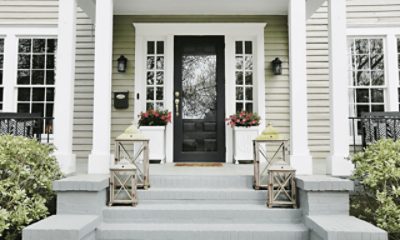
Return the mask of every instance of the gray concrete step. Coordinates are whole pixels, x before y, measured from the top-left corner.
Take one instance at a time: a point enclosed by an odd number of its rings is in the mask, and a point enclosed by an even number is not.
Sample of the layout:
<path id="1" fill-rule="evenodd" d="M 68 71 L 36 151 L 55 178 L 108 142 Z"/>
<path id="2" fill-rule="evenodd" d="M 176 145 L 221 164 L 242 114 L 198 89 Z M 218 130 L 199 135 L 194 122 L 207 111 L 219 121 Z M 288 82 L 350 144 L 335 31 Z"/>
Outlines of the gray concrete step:
<path id="1" fill-rule="evenodd" d="M 93 215 L 54 215 L 33 224 L 23 229 L 22 236 L 22 240 L 72 240 L 70 239 L 79 240 L 90 240 L 95 239 L 95 232 L 96 226 L 100 225 L 101 219 L 99 216 Z"/>
<path id="2" fill-rule="evenodd" d="M 245 204 L 229 204 L 227 205 L 219 204 L 140 204 L 135 207 L 108 207 L 103 210 L 103 221 L 107 223 L 211 223 L 259 223 L 299 223 L 302 218 L 302 213 L 300 209 L 268 209 L 265 205 Z"/>
<path id="3" fill-rule="evenodd" d="M 256 191 L 252 189 L 238 188 L 232 188 L 218 189 L 212 188 L 208 189 L 204 188 L 157 188 L 153 187 L 148 190 L 138 190 L 138 195 L 139 203 L 146 203 L 147 200 L 156 200 L 160 201 L 167 200 L 171 201 L 200 200 L 205 200 L 211 202 L 220 202 L 224 204 L 230 201 L 252 201 L 265 202 L 267 198 L 267 191 L 264 190 L 260 191 Z"/>
<path id="4" fill-rule="evenodd" d="M 190 223 L 180 224 L 173 224 L 169 223 L 163 224 L 156 223 L 150 224 L 121 224 L 123 223 L 114 224 L 102 223 L 97 230 L 96 239 L 101 240 L 182 240 L 255 240 L 309 240 L 308 229 L 302 224 L 235 224 L 231 223 L 219 224 L 194 224 Z"/>
<path id="5" fill-rule="evenodd" d="M 151 175 L 150 180 L 151 187 L 160 188 L 209 188 L 221 189 L 230 188 L 252 188 L 253 182 L 253 177 L 250 175 L 239 175 L 235 176 L 219 175 Z"/>

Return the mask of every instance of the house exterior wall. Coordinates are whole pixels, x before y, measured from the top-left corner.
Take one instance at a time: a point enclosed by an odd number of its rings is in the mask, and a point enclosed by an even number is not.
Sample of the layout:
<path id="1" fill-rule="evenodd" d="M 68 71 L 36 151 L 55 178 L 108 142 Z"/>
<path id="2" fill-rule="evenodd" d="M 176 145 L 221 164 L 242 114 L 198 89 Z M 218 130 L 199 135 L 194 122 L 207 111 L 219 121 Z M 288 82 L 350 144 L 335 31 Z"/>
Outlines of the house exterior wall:
<path id="1" fill-rule="evenodd" d="M 326 174 L 326 159 L 329 154 L 330 126 L 329 103 L 329 74 L 328 29 L 328 6 L 325 2 L 311 17 L 307 22 L 307 55 L 308 103 L 309 131 L 309 143 L 314 162 L 314 174 Z M 347 23 L 348 27 L 363 26 L 367 25 L 372 27 L 400 24 L 400 1 L 396 0 L 347 0 Z M 391 66 L 392 71 L 396 66 Z M 348 94 L 347 91 L 342 94 Z M 342 106 L 347 108 L 349 106 Z"/>
<path id="2" fill-rule="evenodd" d="M 357 24 L 371 24 L 375 25 L 384 24 L 396 24 L 400 23 L 400 2 L 397 0 L 347 0 L 347 21 L 348 25 Z"/>
<path id="3" fill-rule="evenodd" d="M 132 22 L 264 22 L 268 24 L 265 30 L 265 58 L 266 120 L 272 122 L 282 134 L 288 136 L 290 131 L 289 120 L 288 36 L 286 16 L 118 16 L 114 16 L 114 34 L 113 65 L 121 53 L 129 59 L 127 73 L 123 74 L 117 73 L 115 66 L 113 68 L 113 77 L 112 86 L 113 90 L 130 90 L 130 107 L 126 110 L 117 110 L 112 108 L 112 145 L 116 136 L 124 130 L 131 122 L 133 117 L 134 89 L 134 68 L 135 36 Z M 325 3 L 307 22 L 308 114 L 309 120 L 309 140 L 310 150 L 314 160 L 314 174 L 324 174 L 326 167 L 326 158 L 329 153 L 329 72 L 328 51 L 327 4 Z M 77 31 L 76 74 L 75 89 L 74 132 L 73 149 L 77 157 L 78 171 L 85 172 L 87 168 L 87 157 L 91 150 L 92 136 L 94 41 L 94 26 L 92 21 L 79 9 Z M 30 26 L 34 27 L 42 25 L 56 25 L 58 16 L 58 0 L 0 0 L 0 25 Z M 349 26 L 360 25 L 392 25 L 400 22 L 400 2 L 396 0 L 347 0 L 347 22 Z M 272 75 L 270 62 L 277 56 L 283 61 L 283 74 L 279 76 Z"/>
<path id="4" fill-rule="evenodd" d="M 43 24 L 47 25 L 52 24 L 57 24 L 58 18 L 58 0 L 47 0 L 43 1 L 33 0 L 0 0 L 0 24 L 7 24 L 28 25 L 32 25 Z"/>
<path id="5" fill-rule="evenodd" d="M 308 108 L 309 140 L 309 146 L 311 154 L 313 158 L 313 170 L 314 174 L 326 174 L 326 158 L 328 157 L 330 148 L 329 144 L 330 138 L 330 127 L 329 76 L 329 63 L 328 40 L 328 11 L 326 4 L 317 10 L 307 22 L 307 86 Z"/>
<path id="6" fill-rule="evenodd" d="M 87 160 L 92 148 L 93 115 L 93 101 L 94 65 L 94 26 L 91 20 L 81 11 L 79 12 L 77 22 L 77 31 L 75 80 L 74 114 L 73 139 L 73 150 L 76 155 L 77 165 L 77 171 L 82 172 L 87 172 Z"/>
<path id="7" fill-rule="evenodd" d="M 267 23 L 265 30 L 265 66 L 266 116 L 267 122 L 272 122 L 275 127 L 280 131 L 283 136 L 289 137 L 289 87 L 288 64 L 288 41 L 287 16 L 185 16 L 114 16 L 114 33 L 113 62 L 114 64 L 122 53 L 129 59 L 127 72 L 122 74 L 118 73 L 115 66 L 113 68 L 113 79 L 112 83 L 113 91 L 125 90 L 129 90 L 130 94 L 130 105 L 129 109 L 123 110 L 112 109 L 112 121 L 111 144 L 113 145 L 114 138 L 123 131 L 131 122 L 133 117 L 134 89 L 134 70 L 135 38 L 134 28 L 132 23 L 137 23 L 152 22 L 156 23 L 161 22 L 185 23 L 189 22 L 196 23 L 202 23 L 215 22 L 219 23 L 230 22 L 263 22 Z M 271 61 L 278 57 L 283 61 L 283 74 L 279 76 L 273 75 L 271 71 Z"/>
<path id="8" fill-rule="evenodd" d="M 77 31 L 77 37 L 75 87 L 74 132 L 73 149 L 77 157 L 77 169 L 81 172 L 85 172 L 87 168 L 87 157 L 91 150 L 92 138 L 92 117 L 93 95 L 94 37 L 94 26 L 92 22 L 83 11 L 78 8 Z M 58 0 L 0 0 L 0 25 L 20 27 L 30 27 L 37 28 L 54 25 L 56 29 L 58 21 Z"/>

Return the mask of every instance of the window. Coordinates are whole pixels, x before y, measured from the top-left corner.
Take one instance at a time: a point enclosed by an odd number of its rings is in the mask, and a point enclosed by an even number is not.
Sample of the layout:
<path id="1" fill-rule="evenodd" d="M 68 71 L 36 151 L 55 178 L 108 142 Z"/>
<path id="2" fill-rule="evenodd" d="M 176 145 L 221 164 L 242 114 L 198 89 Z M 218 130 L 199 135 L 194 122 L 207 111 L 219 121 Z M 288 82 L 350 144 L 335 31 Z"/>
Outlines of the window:
<path id="1" fill-rule="evenodd" d="M 27 113 L 39 113 L 43 117 L 52 117 L 53 113 L 55 88 L 55 57 L 57 40 L 52 38 L 20 38 L 18 42 L 18 54 L 17 77 L 17 111 Z M 42 133 L 52 133 L 52 121 L 47 119 L 42 127 Z"/>
<path id="2" fill-rule="evenodd" d="M 164 109 L 164 47 L 164 41 L 147 41 L 146 62 L 146 109 Z"/>
<path id="3" fill-rule="evenodd" d="M 397 50 L 398 62 L 398 66 L 399 86 L 400 86 L 400 38 L 397 38 Z M 398 94 L 399 110 L 400 108 L 400 87 L 398 89 Z"/>
<path id="4" fill-rule="evenodd" d="M 350 115 L 359 117 L 364 112 L 380 112 L 385 110 L 385 91 L 386 85 L 385 74 L 384 47 L 382 38 L 355 38 L 350 40 L 350 57 L 351 61 L 350 68 Z"/>
<path id="5" fill-rule="evenodd" d="M 242 111 L 253 112 L 253 84 L 254 80 L 253 78 L 254 74 L 253 69 L 253 43 L 250 41 L 235 41 L 235 57 L 236 61 L 235 72 L 236 90 L 235 88 L 236 102 L 236 112 Z"/>
<path id="6" fill-rule="evenodd" d="M 3 108 L 3 87 L 4 89 L 3 82 L 3 75 L 4 57 L 4 39 L 0 38 L 0 110 L 4 109 Z"/>

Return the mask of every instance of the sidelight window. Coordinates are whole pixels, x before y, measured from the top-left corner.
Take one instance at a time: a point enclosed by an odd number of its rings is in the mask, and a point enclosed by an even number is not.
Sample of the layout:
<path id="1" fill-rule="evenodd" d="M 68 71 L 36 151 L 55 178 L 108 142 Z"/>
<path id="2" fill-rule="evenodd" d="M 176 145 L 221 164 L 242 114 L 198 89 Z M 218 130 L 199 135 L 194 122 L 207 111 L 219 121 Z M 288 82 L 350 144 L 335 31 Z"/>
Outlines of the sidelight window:
<path id="1" fill-rule="evenodd" d="M 164 41 L 147 41 L 146 60 L 146 109 L 157 109 L 159 110 L 164 108 L 164 90 L 165 68 L 164 45 Z"/>
<path id="2" fill-rule="evenodd" d="M 236 60 L 235 69 L 235 90 L 236 102 L 235 106 L 236 108 L 236 112 L 243 111 L 252 112 L 253 110 L 254 99 L 253 95 L 254 83 L 254 74 L 253 63 L 254 59 L 253 52 L 253 45 L 252 41 L 235 41 L 235 62 Z"/>

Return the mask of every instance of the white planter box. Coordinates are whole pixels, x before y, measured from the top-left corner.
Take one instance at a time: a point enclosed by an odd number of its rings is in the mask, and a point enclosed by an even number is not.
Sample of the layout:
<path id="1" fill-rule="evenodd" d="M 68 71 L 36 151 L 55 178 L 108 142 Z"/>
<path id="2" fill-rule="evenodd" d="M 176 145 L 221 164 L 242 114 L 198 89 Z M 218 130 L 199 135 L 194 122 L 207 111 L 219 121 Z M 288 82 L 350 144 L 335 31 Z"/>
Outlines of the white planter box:
<path id="1" fill-rule="evenodd" d="M 160 163 L 165 163 L 166 158 L 165 151 L 165 132 L 166 126 L 140 126 L 140 130 L 145 136 L 149 138 L 149 148 L 150 150 L 149 155 L 149 159 L 152 160 L 160 160 Z"/>
<path id="2" fill-rule="evenodd" d="M 234 127 L 233 132 L 234 130 L 234 160 L 237 165 L 239 160 L 253 160 L 253 141 L 259 134 L 259 126 L 256 126 L 252 127 Z"/>

